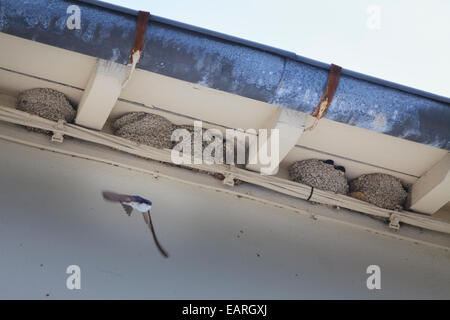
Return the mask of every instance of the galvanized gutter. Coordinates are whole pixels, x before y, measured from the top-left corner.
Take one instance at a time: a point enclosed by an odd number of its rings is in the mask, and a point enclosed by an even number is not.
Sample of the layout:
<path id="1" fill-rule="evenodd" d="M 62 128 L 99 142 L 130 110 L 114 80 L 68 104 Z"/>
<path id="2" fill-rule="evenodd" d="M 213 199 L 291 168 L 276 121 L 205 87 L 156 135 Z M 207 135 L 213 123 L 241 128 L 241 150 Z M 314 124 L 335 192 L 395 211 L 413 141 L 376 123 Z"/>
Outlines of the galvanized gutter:
<path id="1" fill-rule="evenodd" d="M 145 37 L 144 51 L 138 67 L 145 70 L 253 99 L 309 113 L 313 112 L 327 83 L 329 65 L 299 56 L 293 53 L 155 16 L 151 16 Z M 123 64 L 127 64 L 135 33 L 137 11 L 98 1 L 35 0 L 31 1 L 1 0 L 0 15 L 0 31 L 13 35 Z M 332 120 L 444 149 L 450 150 L 450 98 L 436 95 L 343 69 L 336 93 L 325 117 Z M 81 30 L 70 30 L 66 27 L 67 7 L 73 4 L 81 8 Z"/>

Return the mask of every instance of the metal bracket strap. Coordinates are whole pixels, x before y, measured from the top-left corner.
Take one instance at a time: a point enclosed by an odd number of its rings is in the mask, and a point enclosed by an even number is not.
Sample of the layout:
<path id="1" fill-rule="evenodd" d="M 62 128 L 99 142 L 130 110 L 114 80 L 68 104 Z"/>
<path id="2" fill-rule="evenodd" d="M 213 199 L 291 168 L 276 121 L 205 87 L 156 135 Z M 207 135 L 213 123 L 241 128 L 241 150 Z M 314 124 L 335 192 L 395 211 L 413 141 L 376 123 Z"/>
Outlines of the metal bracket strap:
<path id="1" fill-rule="evenodd" d="M 64 136 L 61 132 L 57 131 L 53 131 L 53 136 L 52 134 L 51 140 L 52 142 L 63 143 L 64 139 Z M 59 119 L 56 125 L 56 128 L 54 129 L 60 130 L 64 130 L 65 120 L 61 119 Z"/>
<path id="2" fill-rule="evenodd" d="M 235 185 L 234 181 L 235 177 L 232 173 L 225 173 L 225 177 L 223 181 L 223 184 L 230 186 L 234 186 Z"/>
<path id="3" fill-rule="evenodd" d="M 400 229 L 400 217 L 394 213 L 389 217 L 389 227 L 393 229 L 398 230 Z"/>
<path id="4" fill-rule="evenodd" d="M 328 80 L 327 84 L 324 90 L 320 100 L 315 109 L 311 115 L 317 118 L 316 122 L 308 129 L 311 130 L 315 128 L 319 121 L 326 113 L 331 103 L 337 88 L 339 81 L 342 68 L 339 65 L 331 64 Z"/>
<path id="5" fill-rule="evenodd" d="M 150 13 L 145 11 L 139 11 L 138 14 L 136 28 L 135 38 L 131 50 L 129 60 L 130 58 L 130 63 L 133 63 L 133 54 L 139 51 L 140 52 L 142 53 L 143 48 L 144 44 L 144 37 L 149 19 L 150 17 Z"/>

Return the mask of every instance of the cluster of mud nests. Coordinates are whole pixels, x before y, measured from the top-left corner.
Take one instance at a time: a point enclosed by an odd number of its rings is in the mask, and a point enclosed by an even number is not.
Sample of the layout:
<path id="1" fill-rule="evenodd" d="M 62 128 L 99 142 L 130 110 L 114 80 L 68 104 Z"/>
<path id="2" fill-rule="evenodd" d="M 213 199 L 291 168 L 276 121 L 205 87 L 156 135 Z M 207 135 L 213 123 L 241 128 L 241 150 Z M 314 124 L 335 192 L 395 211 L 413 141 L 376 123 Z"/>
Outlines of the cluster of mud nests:
<path id="1" fill-rule="evenodd" d="M 379 207 L 393 210 L 402 208 L 407 197 L 407 193 L 401 181 L 397 178 L 390 175 L 381 173 L 365 174 L 349 182 L 345 176 L 345 168 L 341 166 L 336 166 L 332 160 L 307 159 L 307 160 L 297 161 L 290 166 L 289 173 L 291 180 L 298 182 L 323 190 L 329 191 L 340 194 L 348 195 L 353 197 L 373 204 Z"/>
<path id="2" fill-rule="evenodd" d="M 55 90 L 47 88 L 37 88 L 24 91 L 18 96 L 17 109 L 23 111 L 54 121 L 62 119 L 69 123 L 73 121 L 76 115 L 76 111 L 64 94 Z M 42 132 L 44 130 L 29 128 L 31 130 Z"/>
<path id="3" fill-rule="evenodd" d="M 205 128 L 202 128 L 202 134 L 203 138 L 201 150 L 194 150 L 194 135 L 195 127 L 190 125 L 179 125 L 175 127 L 178 129 L 186 129 L 190 133 L 191 137 L 191 152 L 193 157 L 195 153 L 203 155 L 203 160 L 213 163 L 215 156 L 215 149 L 211 146 L 208 147 L 213 149 L 207 150 L 206 154 L 202 154 L 205 150 L 215 139 L 219 139 L 222 137 L 222 162 L 225 163 L 234 163 L 238 167 L 245 168 L 245 164 L 247 159 L 238 159 L 238 143 L 240 142 L 235 139 L 234 144 L 234 150 L 232 153 L 227 147 L 227 140 L 225 139 L 219 134 L 215 136 L 211 135 Z M 246 156 L 248 155 L 248 151 L 244 145 L 245 155 Z"/>
<path id="4" fill-rule="evenodd" d="M 178 125 L 174 124 L 167 119 L 159 115 L 142 112 L 131 112 L 120 117 L 113 122 L 112 127 L 115 135 L 143 144 L 158 148 L 172 149 L 178 142 L 171 142 L 172 133 L 176 129 L 185 129 L 190 134 L 192 162 L 193 162 L 194 151 L 202 157 L 204 151 L 212 141 L 218 137 L 207 136 L 207 129 L 203 128 L 200 134 L 204 137 L 208 137 L 209 141 L 202 140 L 201 149 L 195 151 L 194 144 L 194 126 L 190 125 Z M 224 138 L 223 143 L 223 148 L 222 155 L 224 164 L 227 159 L 226 141 Z M 213 147 L 210 152 L 205 153 L 212 156 L 210 159 L 204 159 L 202 160 L 214 162 L 215 151 Z M 237 143 L 235 143 L 234 159 L 234 163 L 237 163 Z M 236 166 L 245 166 L 245 158 L 242 164 Z"/>
<path id="5" fill-rule="evenodd" d="M 293 163 L 289 169 L 289 175 L 292 180 L 301 183 L 320 189 L 340 194 L 348 195 L 386 209 L 401 209 L 407 197 L 407 193 L 400 180 L 390 175 L 381 173 L 365 174 L 349 182 L 345 176 L 345 168 L 338 166 L 331 160 L 308 159 Z M 172 149 L 177 142 L 172 142 L 171 138 L 174 129 L 186 129 L 191 136 L 191 146 L 192 156 L 194 152 L 194 127 L 189 125 L 175 125 L 167 119 L 159 115 L 142 112 L 132 112 L 124 115 L 114 121 L 112 126 L 115 135 L 143 144 L 158 148 Z M 47 88 L 35 88 L 21 93 L 18 98 L 17 109 L 54 121 L 62 119 L 69 123 L 75 119 L 76 111 L 64 94 L 55 90 Z M 245 158 L 242 164 L 237 164 L 237 141 L 235 141 L 234 162 L 238 167 L 245 167 Z M 226 140 L 223 139 L 223 162 L 227 163 L 227 155 Z M 202 140 L 202 154 L 211 142 Z M 202 129 L 202 135 L 206 135 L 206 129 Z M 43 130 L 30 128 L 29 129 L 42 132 Z M 248 150 L 246 150 L 245 155 L 248 155 Z M 210 154 L 214 157 L 214 151 Z"/>
<path id="6" fill-rule="evenodd" d="M 115 135 L 143 144 L 158 148 L 172 149 L 186 137 L 181 138 L 177 141 L 172 141 L 172 134 L 175 129 L 185 129 L 190 136 L 191 144 L 191 160 L 194 164 L 194 155 L 198 154 L 206 163 L 215 163 L 215 148 L 210 146 L 211 142 L 221 138 L 219 135 L 213 136 L 208 136 L 207 129 L 201 128 L 202 131 L 197 133 L 202 136 L 202 144 L 195 150 L 195 127 L 191 125 L 177 125 L 172 123 L 167 119 L 158 115 L 141 112 L 132 112 L 124 115 L 115 120 L 112 125 L 113 131 Z M 237 159 L 238 155 L 237 151 L 238 145 L 236 140 L 234 146 L 234 161 L 231 161 L 238 167 L 245 168 L 245 163 L 246 159 Z M 226 141 L 222 136 L 223 149 L 222 151 L 223 163 L 227 163 L 227 159 L 232 157 L 232 155 L 227 155 Z M 225 178 L 223 175 L 214 173 L 204 172 L 210 174 L 216 178 L 222 180 Z M 239 184 L 243 182 L 235 178 L 234 184 Z M 201 170 L 189 168 L 191 170 L 202 172 Z M 204 154 L 205 148 L 211 148 Z M 245 155 L 249 154 L 246 149 Z"/>

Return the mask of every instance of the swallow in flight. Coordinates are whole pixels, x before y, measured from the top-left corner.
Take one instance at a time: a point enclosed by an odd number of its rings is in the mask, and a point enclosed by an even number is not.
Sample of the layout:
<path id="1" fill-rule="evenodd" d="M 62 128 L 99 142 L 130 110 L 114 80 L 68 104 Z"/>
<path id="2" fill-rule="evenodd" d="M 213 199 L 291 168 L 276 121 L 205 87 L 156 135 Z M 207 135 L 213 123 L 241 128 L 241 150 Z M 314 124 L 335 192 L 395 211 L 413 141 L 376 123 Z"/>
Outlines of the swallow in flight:
<path id="1" fill-rule="evenodd" d="M 136 195 L 131 195 L 119 194 L 114 192 L 106 191 L 102 192 L 104 199 L 110 201 L 115 202 L 119 202 L 129 217 L 134 209 L 141 212 L 143 216 L 145 222 L 149 228 L 151 232 L 156 245 L 161 254 L 166 258 L 169 257 L 168 253 L 163 249 L 158 240 L 155 233 L 151 217 L 151 213 L 152 203 L 151 201 Z"/>

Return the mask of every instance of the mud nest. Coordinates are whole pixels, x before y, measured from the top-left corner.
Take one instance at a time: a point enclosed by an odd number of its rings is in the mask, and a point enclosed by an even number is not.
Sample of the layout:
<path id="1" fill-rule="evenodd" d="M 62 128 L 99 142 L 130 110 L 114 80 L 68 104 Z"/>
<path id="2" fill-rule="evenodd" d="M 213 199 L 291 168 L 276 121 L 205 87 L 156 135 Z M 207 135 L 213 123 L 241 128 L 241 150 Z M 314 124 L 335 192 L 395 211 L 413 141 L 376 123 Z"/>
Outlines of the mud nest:
<path id="1" fill-rule="evenodd" d="M 297 161 L 290 166 L 288 171 L 291 180 L 305 184 L 313 187 L 319 189 L 341 194 L 347 194 L 349 188 L 345 174 L 343 171 L 336 169 L 334 165 L 317 159 L 309 159 L 307 160 Z"/>
<path id="2" fill-rule="evenodd" d="M 373 204 L 379 207 L 392 210 L 397 209 L 401 209 L 403 206 L 407 197 L 407 193 L 403 186 L 401 181 L 397 178 L 387 174 L 377 173 L 365 174 L 351 181 L 350 182 L 350 196 Z"/>
<path id="3" fill-rule="evenodd" d="M 186 129 L 190 133 L 191 137 L 191 160 L 194 161 L 194 151 L 195 153 L 194 144 L 194 133 L 195 127 L 191 125 L 177 125 L 175 129 Z M 188 169 L 202 173 L 208 174 L 219 180 L 225 180 L 225 175 L 218 173 L 214 173 L 207 171 L 197 169 L 189 168 Z M 235 140 L 234 153 L 234 162 L 233 162 L 236 166 L 241 168 L 245 168 L 245 164 L 237 164 L 237 143 Z M 202 157 L 203 161 L 205 160 L 203 156 L 203 152 L 206 147 L 213 141 L 212 137 L 211 140 L 207 141 L 202 140 L 201 150 L 196 151 L 198 152 L 202 151 Z M 228 140 L 223 139 L 223 149 L 222 153 L 223 157 L 223 163 L 226 163 L 226 154 L 227 156 L 226 141 Z M 209 160 L 214 163 L 215 150 L 212 150 Z M 244 183 L 244 182 L 238 179 L 234 179 L 234 184 L 237 185 Z M 206 130 L 208 129 L 202 128 L 202 133 L 203 137 L 207 137 Z M 248 156 L 248 150 L 246 149 L 246 157 L 245 161 Z M 208 154 L 206 157 L 208 158 Z"/>
<path id="4" fill-rule="evenodd" d="M 205 159 L 203 152 L 208 145 L 214 141 L 214 139 L 212 136 L 209 141 L 202 140 L 202 145 L 201 154 L 203 158 L 203 161 L 210 160 L 208 161 L 214 162 L 215 152 L 214 148 L 211 153 L 212 154 L 207 154 Z M 190 125 L 179 125 L 175 127 L 178 129 L 186 129 L 191 135 L 191 147 L 192 161 L 195 152 L 194 145 L 194 126 Z M 234 146 L 233 161 L 232 163 L 241 168 L 245 168 L 245 163 L 248 157 L 248 151 L 245 146 L 245 156 L 244 163 L 238 165 L 238 152 L 237 154 L 238 147 L 238 143 L 236 139 Z M 222 158 L 223 163 L 227 163 L 227 156 L 228 152 L 227 147 L 227 140 L 223 138 L 223 152 L 222 150 L 223 160 Z M 202 134 L 203 138 L 208 137 L 207 130 L 208 129 L 202 128 Z M 200 153 L 200 150 L 197 151 Z M 231 157 L 231 152 L 230 155 Z"/>
<path id="5" fill-rule="evenodd" d="M 174 145 L 171 139 L 172 131 L 174 130 L 174 126 L 170 121 L 163 117 L 158 115 L 142 112 L 131 112 L 120 117 L 113 122 L 112 127 L 115 135 L 143 144 L 162 149 L 163 148 L 171 149 Z"/>
<path id="6" fill-rule="evenodd" d="M 68 122 L 72 122 L 76 115 L 76 111 L 70 103 L 66 96 L 62 92 L 47 88 L 36 88 L 34 89 L 26 90 L 19 95 L 17 105 L 17 109 L 23 111 L 36 115 L 49 120 L 56 121 L 62 119 Z M 31 130 L 41 132 L 48 132 L 44 130 L 27 127 Z"/>

